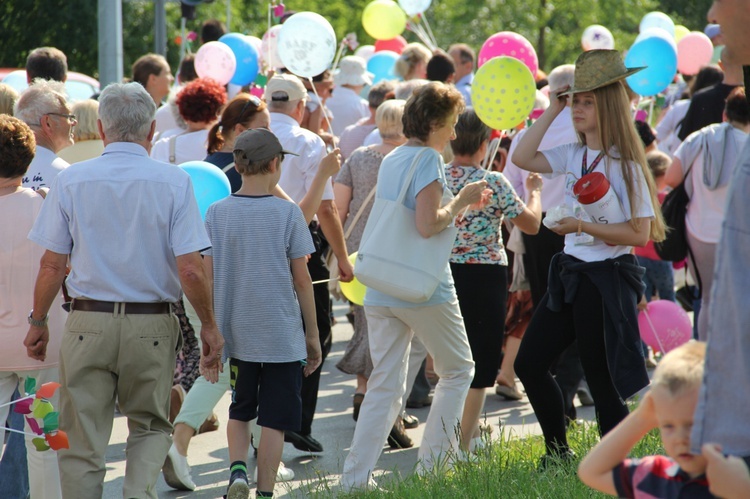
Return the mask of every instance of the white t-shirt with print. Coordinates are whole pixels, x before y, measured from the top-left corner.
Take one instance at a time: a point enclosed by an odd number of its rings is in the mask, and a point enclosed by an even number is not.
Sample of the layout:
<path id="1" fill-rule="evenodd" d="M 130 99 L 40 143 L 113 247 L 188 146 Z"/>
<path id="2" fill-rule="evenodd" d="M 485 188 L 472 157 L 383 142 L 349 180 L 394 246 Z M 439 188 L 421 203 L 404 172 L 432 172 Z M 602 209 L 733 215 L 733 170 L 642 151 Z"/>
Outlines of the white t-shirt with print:
<path id="1" fill-rule="evenodd" d="M 584 149 L 588 149 L 587 156 L 587 165 L 591 165 L 600 151 L 592 150 L 581 144 L 575 143 L 560 146 L 543 152 L 553 170 L 552 174 L 547 175 L 552 178 L 561 175 L 566 175 L 564 203 L 575 213 L 578 203 L 573 193 L 573 186 L 581 178 Z M 576 233 L 570 233 L 565 236 L 564 253 L 575 257 L 585 262 L 599 261 L 618 257 L 631 251 L 631 246 L 615 245 L 609 245 L 600 239 L 594 238 L 593 243 L 585 245 L 576 244 Z M 626 185 L 622 175 L 620 161 L 605 156 L 599 163 L 593 171 L 600 172 L 605 175 L 618 198 L 627 220 L 632 220 Z M 638 207 L 635 218 L 649 218 L 654 217 L 654 213 L 650 195 L 643 173 L 642 169 L 639 165 L 631 164 L 633 176 L 637 183 L 635 191 L 639 197 L 634 204 Z M 609 156 L 618 157 L 617 152 L 613 150 Z"/>

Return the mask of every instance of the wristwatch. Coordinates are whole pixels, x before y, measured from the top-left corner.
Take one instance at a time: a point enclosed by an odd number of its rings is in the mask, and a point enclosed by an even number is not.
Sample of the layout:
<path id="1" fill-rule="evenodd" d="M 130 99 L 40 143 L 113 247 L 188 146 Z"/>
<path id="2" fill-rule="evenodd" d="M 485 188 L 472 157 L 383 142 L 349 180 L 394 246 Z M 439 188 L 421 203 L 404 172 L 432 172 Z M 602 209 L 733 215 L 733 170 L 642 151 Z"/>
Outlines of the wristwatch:
<path id="1" fill-rule="evenodd" d="M 34 319 L 33 316 L 33 310 L 30 311 L 28 318 L 28 322 L 31 326 L 38 327 L 43 327 L 47 326 L 48 322 L 49 316 L 48 314 L 45 314 L 44 318 L 40 320 Z"/>

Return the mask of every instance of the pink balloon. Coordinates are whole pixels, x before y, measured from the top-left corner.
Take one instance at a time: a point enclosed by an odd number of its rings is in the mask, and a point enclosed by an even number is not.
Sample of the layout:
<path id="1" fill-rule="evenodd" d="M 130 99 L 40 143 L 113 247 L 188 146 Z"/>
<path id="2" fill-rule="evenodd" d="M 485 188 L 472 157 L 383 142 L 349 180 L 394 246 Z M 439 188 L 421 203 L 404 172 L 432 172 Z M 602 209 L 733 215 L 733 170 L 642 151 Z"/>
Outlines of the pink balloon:
<path id="1" fill-rule="evenodd" d="M 704 33 L 695 31 L 684 36 L 677 44 L 678 71 L 683 74 L 688 75 L 696 75 L 702 67 L 710 63 L 713 56 L 713 46 L 711 40 Z"/>
<path id="2" fill-rule="evenodd" d="M 400 55 L 407 43 L 405 39 L 399 35 L 394 38 L 387 40 L 379 40 L 375 41 L 374 47 L 376 52 L 387 50 L 395 52 Z"/>
<path id="3" fill-rule="evenodd" d="M 478 66 L 480 67 L 486 62 L 494 57 L 507 56 L 520 60 L 530 69 L 532 75 L 536 75 L 538 70 L 538 58 L 535 50 L 532 44 L 525 38 L 519 34 L 505 31 L 497 33 L 488 38 L 484 43 L 479 53 Z"/>
<path id="4" fill-rule="evenodd" d="M 640 334 L 643 341 L 656 351 L 666 353 L 690 340 L 692 336 L 692 327 L 689 317 L 682 307 L 674 302 L 667 300 L 657 300 L 648 303 L 648 308 L 646 312 L 640 312 L 638 319 Z"/>
<path id="5" fill-rule="evenodd" d="M 236 58 L 229 46 L 221 42 L 213 41 L 202 45 L 196 53 L 195 58 L 195 69 L 198 76 L 202 78 L 209 78 L 213 79 L 222 85 L 226 85 L 233 78 L 236 68 Z"/>

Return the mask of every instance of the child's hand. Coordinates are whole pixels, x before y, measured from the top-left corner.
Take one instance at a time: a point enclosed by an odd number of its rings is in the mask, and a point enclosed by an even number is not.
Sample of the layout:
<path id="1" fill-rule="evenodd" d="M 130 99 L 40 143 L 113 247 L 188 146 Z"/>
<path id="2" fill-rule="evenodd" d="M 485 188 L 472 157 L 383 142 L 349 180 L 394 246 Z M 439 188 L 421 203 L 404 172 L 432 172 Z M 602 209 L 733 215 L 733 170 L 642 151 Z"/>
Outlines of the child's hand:
<path id="1" fill-rule="evenodd" d="M 638 416 L 647 427 L 652 429 L 658 427 L 658 421 L 656 414 L 652 392 L 648 391 L 644 396 L 636 410 Z"/>
<path id="2" fill-rule="evenodd" d="M 307 354 L 306 363 L 304 367 L 303 373 L 306 377 L 310 375 L 321 365 L 322 359 L 322 353 L 319 338 L 317 333 L 306 335 L 306 342 Z"/>
<path id="3" fill-rule="evenodd" d="M 708 443 L 703 445 L 702 452 L 707 461 L 707 467 L 706 472 L 709 483 L 709 489 L 711 493 L 718 497 L 723 497 L 729 499 L 745 497 L 750 489 L 750 473 L 747 466 L 743 460 L 734 456 L 725 457 L 722 453 L 721 445 Z"/>
<path id="4" fill-rule="evenodd" d="M 645 295 L 643 295 L 642 294 L 640 302 L 636 305 L 639 311 L 647 311 L 648 307 L 648 302 L 646 299 Z"/>
<path id="5" fill-rule="evenodd" d="M 531 173 L 526 179 L 525 184 L 525 188 L 527 192 L 531 192 L 537 190 L 541 191 L 543 186 L 543 179 L 540 174 L 536 173 Z"/>
<path id="6" fill-rule="evenodd" d="M 341 165 L 341 157 L 339 148 L 336 148 L 333 150 L 324 157 L 319 166 L 319 172 L 327 178 L 334 176 L 340 171 Z"/>

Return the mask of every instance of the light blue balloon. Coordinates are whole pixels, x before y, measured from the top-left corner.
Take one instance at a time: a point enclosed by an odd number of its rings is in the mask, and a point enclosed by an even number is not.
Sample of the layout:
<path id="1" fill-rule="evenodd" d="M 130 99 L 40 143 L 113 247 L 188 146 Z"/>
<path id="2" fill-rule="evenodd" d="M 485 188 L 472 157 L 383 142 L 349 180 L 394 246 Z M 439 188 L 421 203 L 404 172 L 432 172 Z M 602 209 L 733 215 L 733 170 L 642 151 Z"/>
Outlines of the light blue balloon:
<path id="1" fill-rule="evenodd" d="M 673 80 L 677 71 L 677 54 L 672 44 L 660 37 L 654 36 L 635 43 L 626 54 L 624 61 L 626 67 L 645 67 L 647 68 L 628 77 L 626 81 L 633 91 L 642 96 L 653 96 L 664 90 Z"/>
<path id="2" fill-rule="evenodd" d="M 397 53 L 390 51 L 380 51 L 374 53 L 367 63 L 367 70 L 374 75 L 373 80 L 373 84 L 383 80 L 398 80 L 402 79 L 395 73 L 395 65 L 399 56 Z"/>
<path id="3" fill-rule="evenodd" d="M 665 30 L 662 28 L 652 27 L 643 31 L 638 35 L 633 43 L 637 43 L 647 38 L 655 37 L 654 36 L 662 38 L 668 42 L 672 45 L 675 51 L 677 50 L 677 45 L 672 36 Z"/>
<path id="4" fill-rule="evenodd" d="M 222 170 L 213 164 L 203 161 L 190 161 L 178 165 L 190 175 L 192 182 L 194 192 L 200 213 L 202 218 L 205 219 L 205 215 L 210 205 L 220 200 L 225 198 L 231 194 L 231 187 L 228 179 Z"/>
<path id="5" fill-rule="evenodd" d="M 258 61 L 259 55 L 257 49 L 245 35 L 238 33 L 229 33 L 222 36 L 218 41 L 228 45 L 236 57 L 236 69 L 230 83 L 242 86 L 251 83 L 257 76 L 259 69 L 259 65 Z"/>
<path id="6" fill-rule="evenodd" d="M 675 34 L 675 25 L 672 19 L 664 13 L 655 11 L 656 12 L 651 12 L 645 15 L 642 19 L 639 26 L 639 31 L 641 32 L 654 27 L 663 29 L 668 32 L 674 40 Z"/>

